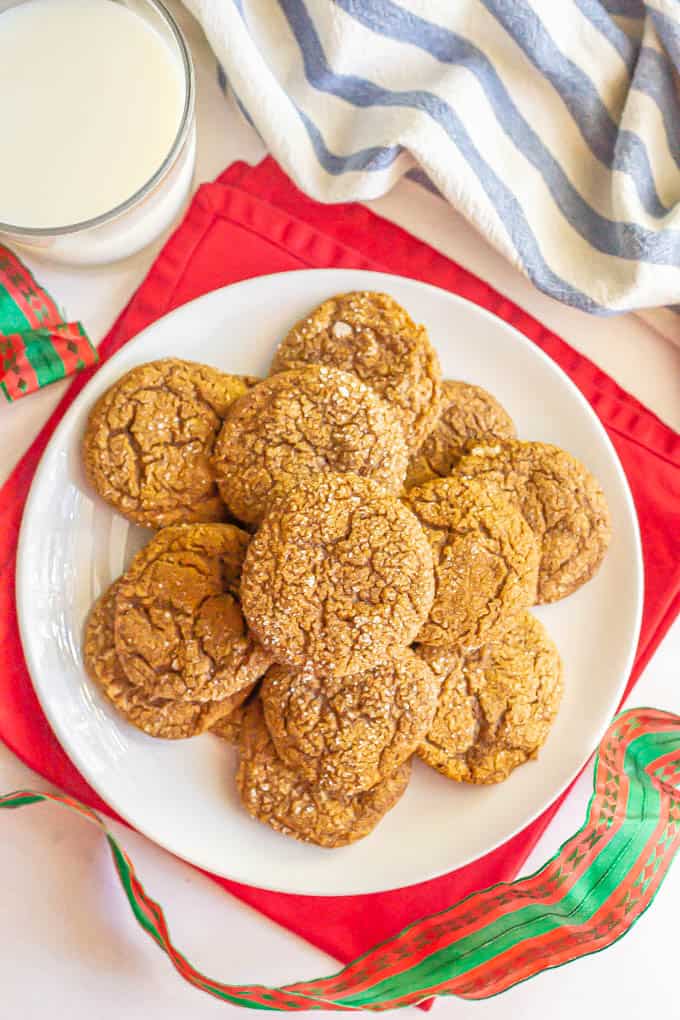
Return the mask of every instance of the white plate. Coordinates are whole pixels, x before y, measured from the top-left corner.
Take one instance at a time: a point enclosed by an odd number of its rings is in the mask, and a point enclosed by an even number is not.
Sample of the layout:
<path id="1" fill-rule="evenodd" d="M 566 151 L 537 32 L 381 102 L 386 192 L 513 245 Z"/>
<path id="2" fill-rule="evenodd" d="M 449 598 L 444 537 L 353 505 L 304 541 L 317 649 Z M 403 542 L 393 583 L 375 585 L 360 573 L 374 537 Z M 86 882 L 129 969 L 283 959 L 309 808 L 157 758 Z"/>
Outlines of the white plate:
<path id="1" fill-rule="evenodd" d="M 444 291 L 404 278 L 360 271 L 320 270 L 279 274 L 250 280 L 215 292 L 182 307 L 151 326 L 102 367 L 65 416 L 47 448 L 33 482 L 21 530 L 17 575 L 17 599 L 23 646 L 38 697 L 62 746 L 92 786 L 117 812 L 154 841 L 199 866 L 240 882 L 296 893 L 336 895 L 373 892 L 415 883 L 459 867 L 494 848 L 532 820 L 557 797 L 593 751 L 617 706 L 632 664 L 640 624 L 643 584 L 640 542 L 633 503 L 619 460 L 596 416 L 565 374 L 518 332 L 479 308 Z M 95 598 L 121 571 L 150 533 L 127 523 L 89 490 L 82 473 L 78 451 L 86 417 L 96 398 L 124 372 L 140 362 L 171 355 L 200 360 L 234 373 L 266 374 L 274 346 L 290 325 L 327 296 L 352 289 L 384 290 L 395 296 L 427 328 L 440 356 L 444 376 L 477 382 L 496 395 L 514 418 L 520 436 L 559 444 L 583 460 L 601 481 L 612 513 L 614 536 L 606 561 L 595 579 L 566 601 L 535 610 L 557 642 L 565 663 L 565 694 L 559 717 L 537 762 L 518 769 L 504 785 L 488 787 L 455 785 L 416 761 L 408 792 L 372 835 L 349 848 L 330 851 L 297 843 L 252 820 L 239 806 L 233 780 L 235 753 L 212 734 L 179 742 L 153 740 L 125 723 L 84 675 L 81 651 L 82 625 Z"/>

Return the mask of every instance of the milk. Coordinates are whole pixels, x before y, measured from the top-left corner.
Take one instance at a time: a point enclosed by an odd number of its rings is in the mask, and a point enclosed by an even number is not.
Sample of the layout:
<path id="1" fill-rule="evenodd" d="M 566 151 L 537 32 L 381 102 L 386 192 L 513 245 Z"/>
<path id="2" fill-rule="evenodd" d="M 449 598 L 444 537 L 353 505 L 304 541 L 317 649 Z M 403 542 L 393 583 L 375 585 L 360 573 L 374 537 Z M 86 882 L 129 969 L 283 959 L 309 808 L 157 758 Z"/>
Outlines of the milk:
<path id="1" fill-rule="evenodd" d="M 136 194 L 159 169 L 170 152 L 181 125 L 187 92 L 184 68 L 166 40 L 142 17 L 112 0 L 31 0 L 0 13 L 0 222 L 24 228 L 61 228 L 82 222 L 113 210 Z M 149 231 L 142 227 L 140 237 L 132 237 L 127 224 L 128 244 L 114 246 L 113 258 L 139 245 Z M 177 194 L 165 198 L 166 213 L 178 209 Z M 179 187 L 185 197 L 190 179 L 185 173 Z M 103 250 L 96 262 L 109 255 Z"/>

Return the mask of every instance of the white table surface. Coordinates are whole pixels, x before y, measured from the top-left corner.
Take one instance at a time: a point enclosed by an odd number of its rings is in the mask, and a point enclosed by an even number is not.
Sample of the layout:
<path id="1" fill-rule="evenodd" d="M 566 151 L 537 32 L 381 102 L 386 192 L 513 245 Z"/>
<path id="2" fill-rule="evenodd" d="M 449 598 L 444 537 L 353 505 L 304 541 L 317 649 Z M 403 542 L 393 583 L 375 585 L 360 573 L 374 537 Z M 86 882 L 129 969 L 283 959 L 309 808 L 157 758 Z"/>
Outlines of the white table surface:
<path id="1" fill-rule="evenodd" d="M 72 1020 L 119 1020 L 120 1016 L 148 1020 L 199 1020 L 237 1014 L 237 1009 L 195 991 L 178 979 L 164 956 L 134 923 L 113 872 L 105 843 L 95 828 L 54 807 L 35 807 L 1 817 L 0 974 L 2 1019 L 42 1020 L 45 1015 Z M 543 297 L 499 257 L 454 213 L 414 184 L 404 183 L 372 206 L 475 271 L 585 353 L 676 429 L 680 428 L 680 351 L 634 316 L 598 321 Z M 525 1020 L 570 1020 L 576 1012 L 588 1017 L 601 1013 L 629 1020 L 657 1014 L 680 1019 L 677 991 L 677 927 L 680 908 L 680 865 L 675 866 L 655 904 L 627 937 L 606 952 L 542 976 L 483 1004 L 443 999 L 434 1009 L 441 1016 L 489 1020 L 520 1016 Z M 225 894 L 197 872 L 138 835 L 114 825 L 152 896 L 164 905 L 176 944 L 204 972 L 220 980 L 280 983 L 334 972 L 337 963 Z M 145 274 L 158 246 L 120 264 L 94 270 L 60 268 L 30 260 L 31 267 L 71 316 L 84 320 L 95 342 L 101 338 Z M 209 180 L 235 158 L 257 161 L 263 153 L 258 139 L 223 98 L 216 84 L 214 61 L 198 27 L 183 11 L 179 16 L 190 37 L 197 69 L 199 138 L 197 181 Z M 0 406 L 0 480 L 6 476 L 62 394 L 62 383 L 15 404 Z M 669 633 L 634 691 L 630 704 L 647 704 L 680 712 L 680 620 Z M 591 782 L 590 774 L 583 776 L 525 866 L 528 873 L 538 868 L 582 822 Z M 23 787 L 47 788 L 47 784 L 0 745 L 0 792 Z"/>

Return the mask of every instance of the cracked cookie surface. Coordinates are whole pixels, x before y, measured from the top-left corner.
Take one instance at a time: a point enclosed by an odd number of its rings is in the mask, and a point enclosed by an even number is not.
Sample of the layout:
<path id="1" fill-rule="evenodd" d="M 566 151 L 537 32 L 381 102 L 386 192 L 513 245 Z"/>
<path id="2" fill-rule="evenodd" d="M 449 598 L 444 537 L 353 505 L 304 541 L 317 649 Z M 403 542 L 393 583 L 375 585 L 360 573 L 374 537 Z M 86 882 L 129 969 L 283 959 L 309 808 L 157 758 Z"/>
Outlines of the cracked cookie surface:
<path id="1" fill-rule="evenodd" d="M 611 538 L 611 524 L 606 500 L 598 481 L 575 457 L 556 446 L 539 442 L 508 441 L 490 444 L 471 443 L 456 469 L 461 474 L 476 478 L 486 478 L 501 487 L 517 504 L 536 537 L 541 549 L 537 596 L 538 603 L 552 602 L 567 596 L 593 577 L 603 560 Z"/>
<path id="2" fill-rule="evenodd" d="M 225 518 L 225 508 L 219 496 L 210 458 L 222 420 L 232 403 L 247 392 L 254 380 L 222 373 L 208 366 L 176 359 L 166 359 L 134 367 L 120 379 L 98 400 L 89 416 L 82 447 L 84 465 L 89 481 L 100 496 L 131 521 L 154 529 L 180 522 L 215 521 Z"/>
<path id="3" fill-rule="evenodd" d="M 535 600 L 539 550 L 532 531 L 517 508 L 497 486 L 482 479 L 467 478 L 457 472 L 445 479 L 437 479 L 409 491 L 404 499 L 422 525 L 432 549 L 435 575 L 435 597 L 429 616 L 417 637 L 418 642 L 432 644 L 459 644 L 466 648 L 478 647 L 503 625 L 508 614 L 531 605 Z"/>
<path id="4" fill-rule="evenodd" d="M 247 708 L 242 728 L 237 786 L 244 806 L 254 818 L 269 825 L 274 830 L 302 841 L 329 848 L 344 846 L 367 836 L 399 799 L 407 787 L 410 775 L 410 761 L 404 762 L 395 773 L 370 790 L 345 800 L 337 799 L 306 781 L 279 758 L 266 726 L 260 700 L 256 699 Z"/>
<path id="5" fill-rule="evenodd" d="M 431 548 L 418 522 L 408 508 L 371 481 L 353 475 L 324 474 L 311 478 L 276 501 L 250 544 L 243 569 L 241 593 L 244 614 L 253 633 L 278 662 L 299 667 L 306 665 L 322 675 L 344 675 L 363 672 L 390 658 L 393 648 L 410 645 L 426 619 L 433 599 L 434 585 Z"/>
<path id="6" fill-rule="evenodd" d="M 506 411 L 493 395 L 481 387 L 461 381 L 445 380 L 442 385 L 442 394 L 439 416 L 434 427 L 420 448 L 409 461 L 405 483 L 407 488 L 422 484 L 437 477 L 446 477 L 452 472 L 466 442 L 473 438 L 488 440 L 514 438 L 516 434 L 514 424 Z"/>
<path id="7" fill-rule="evenodd" d="M 220 700 L 259 680 L 273 660 L 248 632 L 239 602 L 240 575 L 249 537 L 234 525 L 222 524 L 176 525 L 160 531 L 134 559 L 118 585 L 115 620 L 115 647 L 122 669 L 130 682 L 157 696 L 194 702 Z"/>
<path id="8" fill-rule="evenodd" d="M 94 605 L 87 620 L 83 648 L 83 653 L 86 669 L 118 711 L 132 724 L 152 737 L 171 739 L 184 739 L 200 734 L 220 720 L 225 720 L 249 694 L 252 688 L 245 688 L 235 694 L 216 702 L 197 703 L 163 698 L 131 684 L 127 679 L 119 663 L 114 646 L 114 627 L 115 605 L 119 582 L 115 582 L 100 597 Z"/>
<path id="9" fill-rule="evenodd" d="M 431 429 L 437 417 L 441 388 L 441 374 L 438 357 L 429 340 L 425 327 L 416 325 L 405 310 L 389 295 L 375 292 L 359 291 L 336 296 L 324 302 L 292 328 L 277 349 L 272 366 L 273 373 L 311 363 L 323 363 L 355 374 L 379 394 L 394 410 L 402 425 L 409 450 L 417 449 Z"/>
<path id="10" fill-rule="evenodd" d="M 260 523 L 275 489 L 298 484 L 324 470 L 353 473 L 374 478 L 389 490 L 398 491 L 403 481 L 408 457 L 401 427 L 387 404 L 352 374 L 324 366 L 313 365 L 274 376 L 257 385 L 228 415 L 215 446 L 214 465 L 222 498 L 236 518 L 250 524 Z"/>
<path id="11" fill-rule="evenodd" d="M 505 780 L 513 769 L 536 756 L 547 737 L 558 710 L 562 693 L 562 668 L 559 653 L 542 624 L 527 611 L 517 614 L 499 639 L 467 655 L 452 647 L 419 646 L 418 652 L 443 683 L 434 722 L 417 753 L 425 762 L 451 779 L 473 783 L 495 783 Z"/>
<path id="12" fill-rule="evenodd" d="M 261 696 L 267 727 L 280 758 L 318 789 L 344 799 L 369 789 L 388 777 L 413 753 L 426 734 L 433 720 L 440 683 L 422 659 L 406 648 L 389 661 L 363 674 L 336 678 L 322 678 L 310 670 L 297 670 L 275 665 L 267 673 L 262 685 Z"/>

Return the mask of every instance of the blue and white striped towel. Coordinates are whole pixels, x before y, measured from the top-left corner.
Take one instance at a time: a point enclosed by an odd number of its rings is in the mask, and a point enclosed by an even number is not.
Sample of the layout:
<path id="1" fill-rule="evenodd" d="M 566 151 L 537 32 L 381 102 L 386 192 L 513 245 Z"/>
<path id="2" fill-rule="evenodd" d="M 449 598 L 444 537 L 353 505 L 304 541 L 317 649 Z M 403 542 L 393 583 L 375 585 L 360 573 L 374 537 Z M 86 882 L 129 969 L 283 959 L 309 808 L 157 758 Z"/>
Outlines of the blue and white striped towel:
<path id="1" fill-rule="evenodd" d="M 186 0 L 204 28 L 237 101 L 275 158 L 305 192 L 325 202 L 377 198 L 406 173 L 428 179 L 490 242 L 550 296 L 589 312 L 601 313 L 675 305 L 680 296 L 680 0 L 298 0 Z M 680 319 L 666 313 L 665 319 L 680 336 Z"/>

